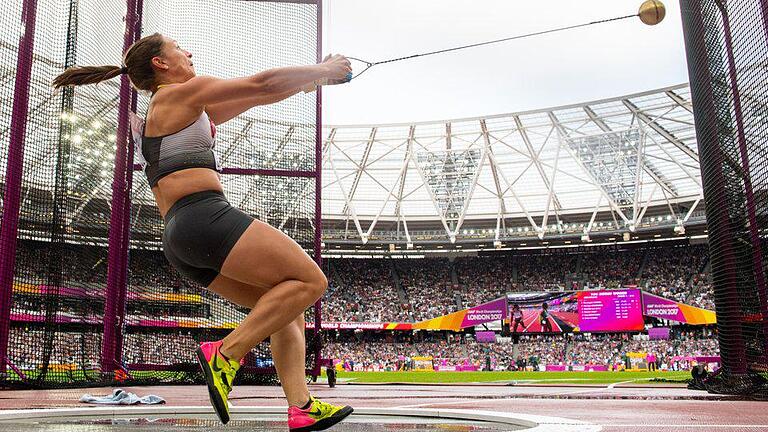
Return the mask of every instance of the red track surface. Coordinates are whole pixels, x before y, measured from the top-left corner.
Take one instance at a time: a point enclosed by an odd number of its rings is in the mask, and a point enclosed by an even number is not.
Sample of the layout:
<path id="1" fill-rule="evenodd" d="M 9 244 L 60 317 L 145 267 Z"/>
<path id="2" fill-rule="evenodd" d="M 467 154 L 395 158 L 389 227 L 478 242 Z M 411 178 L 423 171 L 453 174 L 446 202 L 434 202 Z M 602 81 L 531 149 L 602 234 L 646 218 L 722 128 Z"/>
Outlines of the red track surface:
<path id="1" fill-rule="evenodd" d="M 472 385 L 417 386 L 405 385 L 340 385 L 333 390 L 324 385 L 317 385 L 310 388 L 314 395 L 329 401 L 345 402 L 357 407 L 411 407 L 473 409 L 564 417 L 601 425 L 606 432 L 685 431 L 711 431 L 724 432 L 747 431 L 768 431 L 768 403 L 762 402 L 729 400 L 702 392 L 692 391 L 676 386 L 659 387 L 623 386 L 516 386 Z M 33 391 L 10 390 L 0 391 L 0 409 L 13 409 L 85 406 L 76 402 L 83 393 L 108 394 L 112 389 L 104 388 Z M 125 388 L 140 395 L 154 394 L 164 397 L 170 406 L 209 406 L 207 391 L 201 386 L 157 386 Z M 233 405 L 272 406 L 284 404 L 279 387 L 235 387 L 231 398 Z"/>

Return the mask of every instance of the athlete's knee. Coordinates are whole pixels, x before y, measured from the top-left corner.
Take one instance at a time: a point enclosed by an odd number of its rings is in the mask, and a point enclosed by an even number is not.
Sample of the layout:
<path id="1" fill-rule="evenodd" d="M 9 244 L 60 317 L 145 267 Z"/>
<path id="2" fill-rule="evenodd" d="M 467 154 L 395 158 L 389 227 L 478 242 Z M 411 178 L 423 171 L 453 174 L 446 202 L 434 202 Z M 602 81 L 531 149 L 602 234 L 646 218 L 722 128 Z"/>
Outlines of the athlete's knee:
<path id="1" fill-rule="evenodd" d="M 305 323 L 304 314 L 300 314 L 293 323 L 298 328 L 303 331 L 305 330 Z"/>
<path id="2" fill-rule="evenodd" d="M 315 300 L 321 297 L 325 292 L 327 288 L 328 284 L 327 278 L 319 268 L 314 273 L 310 280 L 307 283 L 308 291 L 309 289 L 311 295 Z"/>

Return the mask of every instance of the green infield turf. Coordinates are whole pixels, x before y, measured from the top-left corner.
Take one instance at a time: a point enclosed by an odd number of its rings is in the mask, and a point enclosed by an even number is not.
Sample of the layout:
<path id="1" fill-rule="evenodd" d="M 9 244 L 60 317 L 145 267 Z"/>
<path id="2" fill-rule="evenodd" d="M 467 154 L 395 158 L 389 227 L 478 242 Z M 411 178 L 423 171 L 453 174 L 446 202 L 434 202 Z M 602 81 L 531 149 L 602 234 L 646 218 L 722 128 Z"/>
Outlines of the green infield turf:
<path id="1" fill-rule="evenodd" d="M 655 372 L 337 372 L 337 381 L 342 382 L 367 383 L 479 383 L 508 382 L 538 384 L 607 384 L 623 382 L 649 383 L 670 382 L 685 383 L 691 376 L 689 371 L 673 372 L 660 372 Z"/>

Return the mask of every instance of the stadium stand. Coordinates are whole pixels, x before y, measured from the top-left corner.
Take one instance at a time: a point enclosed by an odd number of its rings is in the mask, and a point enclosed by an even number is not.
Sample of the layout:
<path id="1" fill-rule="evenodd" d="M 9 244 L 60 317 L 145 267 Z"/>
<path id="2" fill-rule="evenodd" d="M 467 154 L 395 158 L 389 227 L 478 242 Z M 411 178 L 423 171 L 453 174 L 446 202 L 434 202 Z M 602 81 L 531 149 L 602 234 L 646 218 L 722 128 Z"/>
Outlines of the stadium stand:
<path id="1" fill-rule="evenodd" d="M 329 276 L 329 288 L 323 300 L 324 321 L 343 322 L 408 322 L 428 319 L 498 298 L 509 292 L 552 291 L 637 286 L 646 291 L 663 297 L 709 309 L 714 309 L 706 244 L 626 250 L 607 248 L 577 252 L 481 257 L 459 257 L 452 262 L 445 258 L 413 259 L 328 259 L 324 266 Z M 145 286 L 147 292 L 198 295 L 209 308 L 224 307 L 227 301 L 184 279 L 169 265 L 159 250 L 132 250 L 130 260 L 132 285 L 140 293 Z M 67 260 L 68 286 L 80 288 L 91 297 L 98 298 L 104 294 L 97 290 L 95 282 L 106 278 L 106 263 L 87 259 L 100 254 L 88 253 L 89 245 L 68 245 L 80 259 Z M 25 266 L 42 270 L 46 260 L 44 243 L 23 240 L 20 245 L 17 259 Z M 148 312 L 129 308 L 129 315 L 145 318 L 174 316 L 174 309 L 152 309 Z M 83 304 L 74 301 L 71 306 L 63 305 L 62 313 L 83 314 Z M 39 307 L 31 296 L 25 307 L 32 311 Z M 181 315 L 189 318 L 189 311 Z M 32 283 L 43 281 L 20 281 Z"/>

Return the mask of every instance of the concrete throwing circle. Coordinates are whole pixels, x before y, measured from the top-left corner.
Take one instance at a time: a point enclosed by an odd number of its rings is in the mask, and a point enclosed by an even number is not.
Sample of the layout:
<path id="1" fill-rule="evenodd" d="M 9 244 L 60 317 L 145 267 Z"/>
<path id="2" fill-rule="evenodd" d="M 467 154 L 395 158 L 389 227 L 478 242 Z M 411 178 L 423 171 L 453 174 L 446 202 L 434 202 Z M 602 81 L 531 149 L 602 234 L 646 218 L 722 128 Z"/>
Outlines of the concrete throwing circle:
<path id="1" fill-rule="evenodd" d="M 122 431 L 176 431 L 224 428 L 213 415 L 210 407 L 182 407 L 160 406 L 118 407 L 99 407 L 0 411 L 0 430 L 18 432 L 66 429 L 79 432 Z M 600 426 L 580 421 L 556 417 L 473 410 L 414 408 L 356 408 L 354 414 L 346 421 L 331 429 L 340 432 L 370 432 L 400 430 L 412 432 L 425 432 L 439 430 L 475 431 L 480 432 L 509 431 L 544 432 L 597 432 L 601 430 Z M 248 430 L 285 431 L 286 408 L 282 407 L 232 407 L 232 420 L 225 428 L 230 431 Z"/>

